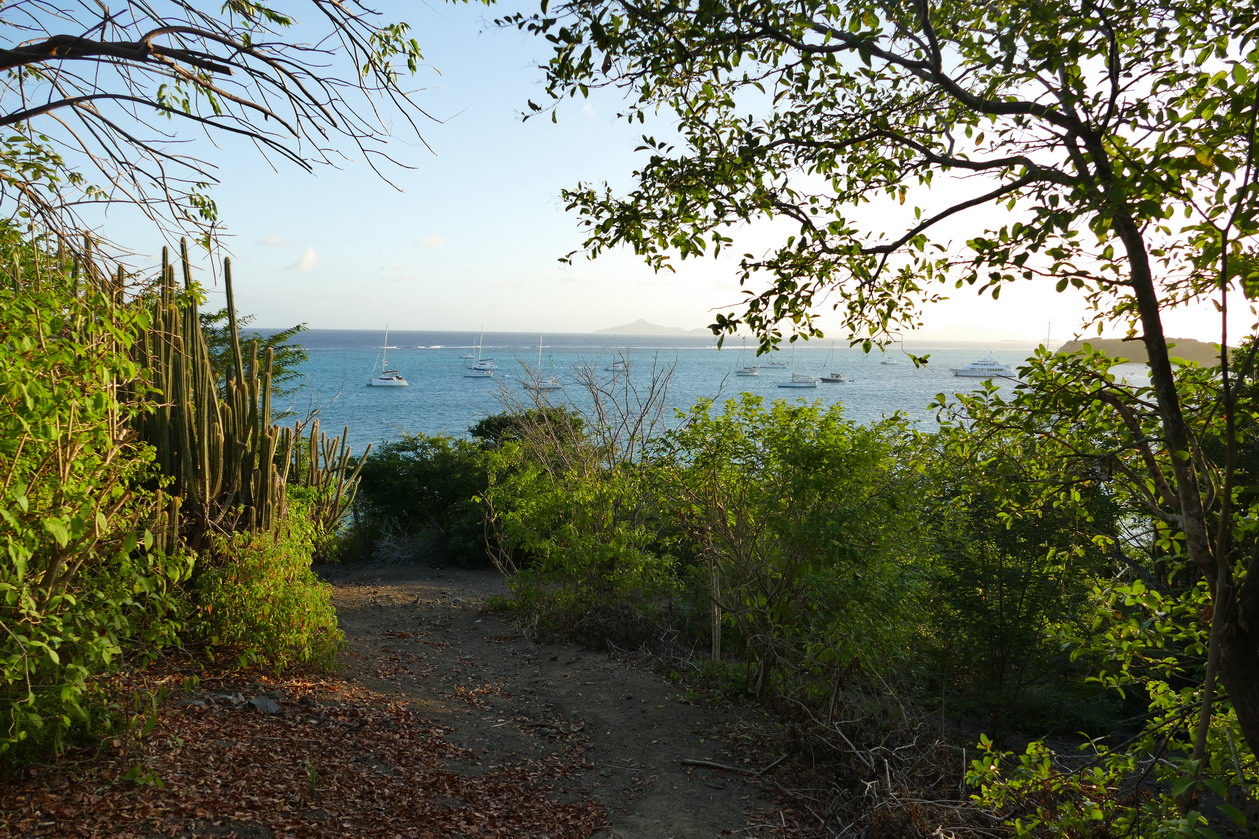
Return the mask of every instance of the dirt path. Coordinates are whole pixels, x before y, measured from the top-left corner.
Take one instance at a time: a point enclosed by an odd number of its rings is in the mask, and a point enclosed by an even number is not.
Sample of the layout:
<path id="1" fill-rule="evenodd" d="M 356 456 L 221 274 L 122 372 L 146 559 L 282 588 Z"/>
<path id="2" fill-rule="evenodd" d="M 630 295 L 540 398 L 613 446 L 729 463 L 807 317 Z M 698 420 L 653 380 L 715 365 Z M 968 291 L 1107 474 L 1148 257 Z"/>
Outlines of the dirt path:
<path id="1" fill-rule="evenodd" d="M 536 644 L 482 607 L 486 597 L 503 592 L 501 579 L 494 573 L 430 567 L 370 565 L 323 569 L 335 589 L 334 600 L 347 641 L 342 674 L 377 692 L 405 700 L 416 714 L 437 723 L 451 744 L 467 751 L 449 766 L 451 772 L 474 773 L 513 764 L 563 766 L 564 786 L 556 792 L 562 799 L 592 801 L 604 811 L 606 826 L 592 835 L 601 839 L 672 839 L 731 836 L 766 838 L 777 835 L 775 808 L 752 777 L 683 763 L 684 759 L 736 766 L 740 759 L 731 752 L 745 726 L 736 715 L 679 701 L 677 685 L 601 654 L 569 646 Z"/>
<path id="2" fill-rule="evenodd" d="M 358 565 L 326 569 L 347 643 L 338 672 L 270 675 L 239 669 L 182 669 L 178 660 L 129 674 L 137 682 L 119 685 L 117 696 L 154 696 L 154 705 L 92 750 L 75 752 L 54 764 L 29 767 L 0 783 L 0 837 L 116 839 L 544 839 L 795 839 L 815 833 L 767 797 L 776 790 L 771 781 L 735 771 L 761 769 L 777 755 L 755 750 L 757 721 L 734 711 L 695 706 L 678 698 L 680 688 L 625 662 L 570 646 L 536 644 L 482 608 L 485 598 L 503 590 L 496 574 L 419 566 Z"/>

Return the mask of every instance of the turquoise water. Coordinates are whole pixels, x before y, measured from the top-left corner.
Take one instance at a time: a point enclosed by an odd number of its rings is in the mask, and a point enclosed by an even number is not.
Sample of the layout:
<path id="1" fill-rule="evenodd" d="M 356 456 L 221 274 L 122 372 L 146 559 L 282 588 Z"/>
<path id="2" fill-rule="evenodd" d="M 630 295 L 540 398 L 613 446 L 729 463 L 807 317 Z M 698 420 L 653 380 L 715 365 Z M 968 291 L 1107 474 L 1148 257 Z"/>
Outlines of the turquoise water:
<path id="1" fill-rule="evenodd" d="M 463 373 L 470 361 L 461 356 L 477 353 L 475 334 L 446 332 L 390 332 L 388 366 L 401 372 L 410 383 L 407 388 L 369 387 L 366 380 L 381 367 L 381 332 L 312 329 L 299 337 L 309 354 L 303 386 L 289 407 L 300 415 L 316 409 L 325 431 L 336 433 L 348 425 L 354 452 L 362 452 L 367 444 L 397 439 L 406 432 L 461 436 L 481 418 L 542 399 L 588 412 L 593 405 L 582 376 L 621 402 L 643 400 L 653 381 L 670 374 L 664 401 L 667 417 L 705 397 L 724 399 L 746 391 L 766 398 L 843 403 L 848 418 L 864 424 L 900 410 L 924 425 L 934 424 L 934 413 L 927 408 L 936 395 L 979 387 L 979 380 L 954 377 L 949 369 L 989 355 L 1017 367 L 1030 353 L 1030 349 L 912 348 L 916 354 L 930 353 L 928 365 L 916 368 L 899 349 L 869 354 L 824 342 L 790 347 L 765 358 L 729 342 L 719 351 L 712 336 L 629 337 L 604 335 L 543 335 L 541 359 L 544 374 L 558 376 L 565 388 L 538 395 L 522 386 L 538 363 L 538 334 L 485 333 L 482 356 L 493 357 L 499 368 L 493 379 L 466 378 Z M 776 387 L 777 382 L 789 379 L 792 369 L 814 376 L 833 370 L 844 373 L 848 382 L 797 390 Z M 767 360 L 786 363 L 785 369 L 762 368 L 758 377 L 735 377 L 734 370 L 743 365 L 764 365 Z M 630 360 L 629 374 L 615 374 L 605 369 L 622 356 Z"/>

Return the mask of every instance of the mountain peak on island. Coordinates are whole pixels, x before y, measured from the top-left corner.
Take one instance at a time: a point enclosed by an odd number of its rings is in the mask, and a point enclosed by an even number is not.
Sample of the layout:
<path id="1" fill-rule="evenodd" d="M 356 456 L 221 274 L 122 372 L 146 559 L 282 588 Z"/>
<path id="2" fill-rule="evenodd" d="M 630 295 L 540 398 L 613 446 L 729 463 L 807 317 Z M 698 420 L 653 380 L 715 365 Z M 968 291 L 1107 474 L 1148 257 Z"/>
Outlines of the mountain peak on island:
<path id="1" fill-rule="evenodd" d="M 661 335 L 690 335 L 707 333 L 707 329 L 685 329 L 680 327 L 664 326 L 651 323 L 643 319 L 639 319 L 635 322 L 618 326 L 596 330 L 596 334 L 610 333 L 614 334 L 654 336 Z"/>

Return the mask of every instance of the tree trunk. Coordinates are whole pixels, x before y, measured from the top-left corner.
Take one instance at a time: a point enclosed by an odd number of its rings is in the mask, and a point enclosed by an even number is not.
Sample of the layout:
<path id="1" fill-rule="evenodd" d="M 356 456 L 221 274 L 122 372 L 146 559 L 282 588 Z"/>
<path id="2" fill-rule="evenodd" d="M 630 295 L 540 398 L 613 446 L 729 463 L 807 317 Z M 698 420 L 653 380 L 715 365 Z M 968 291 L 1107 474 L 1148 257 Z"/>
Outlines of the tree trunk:
<path id="1" fill-rule="evenodd" d="M 1253 754 L 1259 755 L 1259 582 L 1252 568 L 1226 611 L 1217 604 L 1214 619 L 1226 622 L 1221 628 L 1220 677 L 1226 692 L 1236 711 L 1242 732 Z"/>
<path id="2" fill-rule="evenodd" d="M 1132 219 L 1121 214 L 1115 217 L 1115 229 L 1126 247 L 1130 269 L 1130 279 L 1137 303 L 1155 396 L 1173 469 L 1179 509 L 1179 527 L 1185 536 L 1188 558 L 1207 578 L 1214 592 L 1221 574 L 1220 562 L 1224 561 L 1213 547 L 1196 471 L 1191 460 L 1192 437 L 1183 417 L 1161 317 L 1161 309 L 1141 232 Z M 1252 573 L 1247 576 L 1240 591 L 1214 604 L 1214 620 L 1227 621 L 1217 636 L 1220 640 L 1219 678 L 1237 713 L 1239 724 L 1252 754 L 1259 754 L 1259 588 Z"/>

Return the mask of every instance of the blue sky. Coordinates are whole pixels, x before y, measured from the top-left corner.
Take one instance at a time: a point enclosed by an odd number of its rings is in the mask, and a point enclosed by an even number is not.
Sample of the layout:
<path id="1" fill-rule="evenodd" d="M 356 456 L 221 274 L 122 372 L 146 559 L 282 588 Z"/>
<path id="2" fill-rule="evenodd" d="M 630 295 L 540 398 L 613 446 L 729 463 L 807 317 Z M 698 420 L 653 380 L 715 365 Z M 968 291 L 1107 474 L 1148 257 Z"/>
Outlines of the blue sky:
<path id="1" fill-rule="evenodd" d="M 616 101 L 608 97 L 563 105 L 557 125 L 544 118 L 520 121 L 526 100 L 542 101 L 538 64 L 545 56 L 545 43 L 517 31 L 494 29 L 490 19 L 514 8 L 531 11 L 535 3 L 513 0 L 495 7 L 389 2 L 382 8 L 389 19 L 408 19 L 428 61 L 414 82 L 417 103 L 443 121 L 422 126 L 432 150 L 399 139 L 390 151 L 414 169 L 390 171 L 396 190 L 359 161 L 309 174 L 282 163 L 276 171 L 245 149 L 205 149 L 202 154 L 220 164 L 223 184 L 214 191 L 229 234 L 239 310 L 256 315 L 255 326 L 276 328 L 304 322 L 313 328 L 478 329 L 535 332 L 585 332 L 642 319 L 668 326 L 701 327 L 740 298 L 731 261 L 684 262 L 676 275 L 655 275 L 627 252 L 562 266 L 556 259 L 581 244 L 576 218 L 563 212 L 559 190 L 580 180 L 623 182 L 636 164 L 632 148 L 641 129 L 614 122 Z M 999 304 L 964 293 L 928 313 L 929 336 L 1041 340 L 1051 322 L 1054 340 L 1066 339 L 1080 320 L 1079 304 L 1038 284 L 1004 290 Z M 1171 317 L 1171 335 L 1210 338 L 1216 326 L 1200 312 Z"/>

